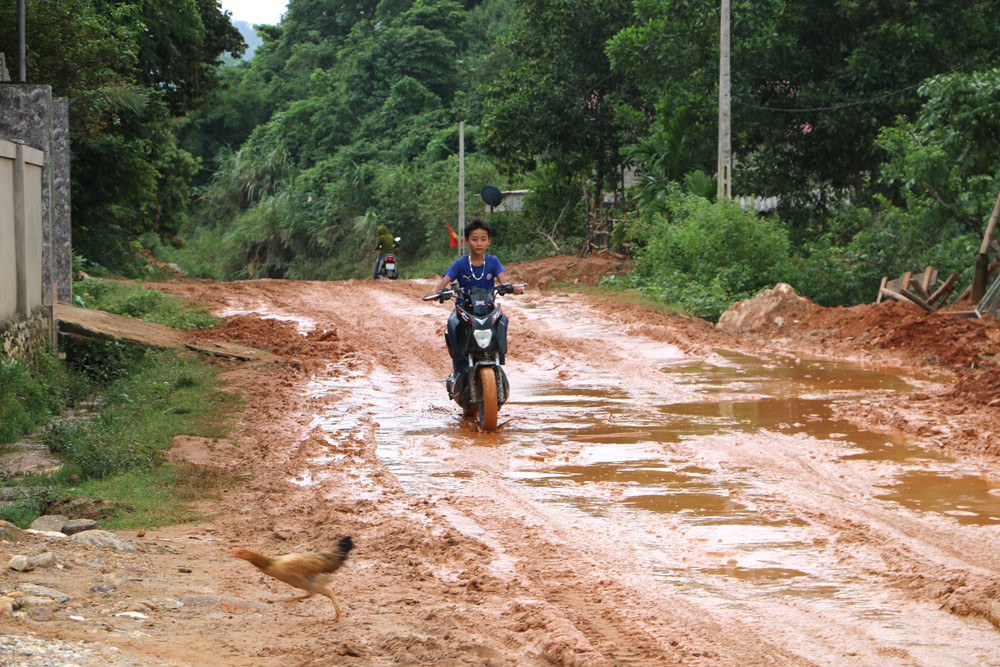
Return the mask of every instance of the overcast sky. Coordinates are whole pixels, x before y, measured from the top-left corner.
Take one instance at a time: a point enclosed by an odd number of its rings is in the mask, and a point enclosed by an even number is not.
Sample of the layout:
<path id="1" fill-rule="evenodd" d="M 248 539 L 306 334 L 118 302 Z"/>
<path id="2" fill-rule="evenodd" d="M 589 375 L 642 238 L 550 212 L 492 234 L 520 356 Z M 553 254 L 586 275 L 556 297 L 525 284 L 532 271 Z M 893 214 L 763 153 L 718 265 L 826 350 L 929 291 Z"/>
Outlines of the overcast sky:
<path id="1" fill-rule="evenodd" d="M 277 24 L 280 20 L 281 15 L 285 12 L 287 5 L 287 0 L 221 0 L 222 9 L 231 12 L 233 21 L 246 21 L 252 24 Z"/>

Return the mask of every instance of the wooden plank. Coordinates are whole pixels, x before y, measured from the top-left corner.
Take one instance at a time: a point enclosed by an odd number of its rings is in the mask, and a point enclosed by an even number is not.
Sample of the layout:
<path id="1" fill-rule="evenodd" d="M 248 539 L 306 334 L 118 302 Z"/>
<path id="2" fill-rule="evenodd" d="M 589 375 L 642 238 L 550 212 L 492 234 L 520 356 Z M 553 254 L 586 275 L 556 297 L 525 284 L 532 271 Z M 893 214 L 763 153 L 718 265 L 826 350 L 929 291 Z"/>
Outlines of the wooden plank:
<path id="1" fill-rule="evenodd" d="M 880 303 L 884 295 L 883 291 L 886 287 L 887 281 L 887 277 L 883 276 L 881 281 L 877 298 L 875 303 Z"/>
<path id="2" fill-rule="evenodd" d="M 940 300 L 942 303 L 947 300 L 948 295 L 950 295 L 954 288 L 957 278 L 957 273 L 953 272 L 945 282 L 928 298 L 928 302 L 934 305 Z"/>
<path id="3" fill-rule="evenodd" d="M 902 295 L 914 303 L 931 312 L 934 312 L 938 309 L 929 304 L 922 298 L 908 290 L 900 290 Z M 914 284 L 910 286 L 916 286 Z"/>
<path id="4" fill-rule="evenodd" d="M 900 301 L 909 302 L 919 306 L 929 311 L 934 312 L 936 309 L 931 306 L 908 290 L 898 292 L 884 287 L 884 294 Z"/>
<path id="5" fill-rule="evenodd" d="M 912 279 L 912 272 L 908 271 L 904 273 L 900 287 L 900 293 L 910 288 L 910 283 Z"/>
<path id="6" fill-rule="evenodd" d="M 910 289 L 918 295 L 922 300 L 927 301 L 929 297 L 927 291 L 923 287 L 921 281 L 914 280 L 910 282 Z"/>
<path id="7" fill-rule="evenodd" d="M 938 271 L 932 266 L 925 267 L 922 283 L 922 287 L 925 293 L 929 292 L 931 286 L 937 281 Z"/>

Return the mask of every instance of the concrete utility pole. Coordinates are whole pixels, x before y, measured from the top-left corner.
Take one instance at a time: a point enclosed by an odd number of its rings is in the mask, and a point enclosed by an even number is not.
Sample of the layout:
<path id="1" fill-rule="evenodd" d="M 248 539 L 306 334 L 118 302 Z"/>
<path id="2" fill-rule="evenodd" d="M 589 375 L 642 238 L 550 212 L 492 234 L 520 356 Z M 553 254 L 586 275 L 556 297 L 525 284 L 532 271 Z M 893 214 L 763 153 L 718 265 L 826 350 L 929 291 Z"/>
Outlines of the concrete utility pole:
<path id="1" fill-rule="evenodd" d="M 459 130 L 459 189 L 458 212 L 458 256 L 465 254 L 465 197 L 464 192 L 465 188 L 464 177 L 464 121 L 460 121 Z"/>
<path id="2" fill-rule="evenodd" d="M 19 52 L 18 56 L 19 74 L 19 83 L 26 83 L 26 58 L 25 13 L 25 0 L 18 0 L 18 13 L 17 17 L 18 25 L 18 34 Z"/>
<path id="3" fill-rule="evenodd" d="M 721 0 L 720 25 L 720 66 L 719 89 L 719 123 L 718 146 L 718 189 L 717 196 L 721 199 L 731 199 L 731 180 L 732 162 L 731 139 L 730 57 L 730 0 Z"/>

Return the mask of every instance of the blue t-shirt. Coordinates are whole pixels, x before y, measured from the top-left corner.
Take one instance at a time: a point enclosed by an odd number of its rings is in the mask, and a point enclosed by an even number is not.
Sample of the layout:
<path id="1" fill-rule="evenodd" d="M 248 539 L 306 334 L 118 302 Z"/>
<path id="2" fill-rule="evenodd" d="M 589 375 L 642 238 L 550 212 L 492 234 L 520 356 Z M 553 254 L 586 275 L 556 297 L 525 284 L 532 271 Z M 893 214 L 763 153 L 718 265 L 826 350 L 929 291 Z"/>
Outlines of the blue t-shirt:
<path id="1" fill-rule="evenodd" d="M 495 277 L 506 270 L 495 255 L 484 254 L 485 261 L 482 266 L 472 267 L 469 255 L 462 256 L 454 262 L 446 271 L 444 275 L 448 276 L 453 281 L 457 280 L 461 288 L 478 287 L 485 289 L 492 289 L 495 284 Z"/>

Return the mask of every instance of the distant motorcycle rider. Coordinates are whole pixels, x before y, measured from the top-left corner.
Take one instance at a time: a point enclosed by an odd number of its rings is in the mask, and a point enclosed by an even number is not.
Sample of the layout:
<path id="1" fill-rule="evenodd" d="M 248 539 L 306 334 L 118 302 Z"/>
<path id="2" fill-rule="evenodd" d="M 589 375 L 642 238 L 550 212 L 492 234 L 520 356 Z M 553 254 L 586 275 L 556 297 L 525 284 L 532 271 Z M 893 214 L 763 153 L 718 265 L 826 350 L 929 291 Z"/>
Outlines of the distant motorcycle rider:
<path id="1" fill-rule="evenodd" d="M 385 256 L 393 252 L 397 245 L 396 239 L 390 233 L 385 225 L 379 225 L 377 229 L 377 241 L 376 250 L 378 254 L 375 266 L 374 279 L 378 279 L 380 270 L 384 261 Z"/>
<path id="2" fill-rule="evenodd" d="M 435 287 L 435 291 L 440 291 L 456 280 L 461 288 L 477 287 L 490 290 L 494 287 L 496 282 L 507 283 L 506 271 L 497 257 L 484 253 L 491 243 L 491 230 L 488 224 L 481 219 L 473 218 L 465 228 L 465 237 L 471 253 L 457 259 L 445 272 Z M 456 359 L 454 348 L 454 336 L 459 322 L 457 310 L 453 310 L 449 317 L 445 337 L 447 346 L 453 361 L 454 378 L 468 366 L 466 360 Z M 523 293 L 522 287 L 515 287 L 512 293 L 519 294 Z"/>

